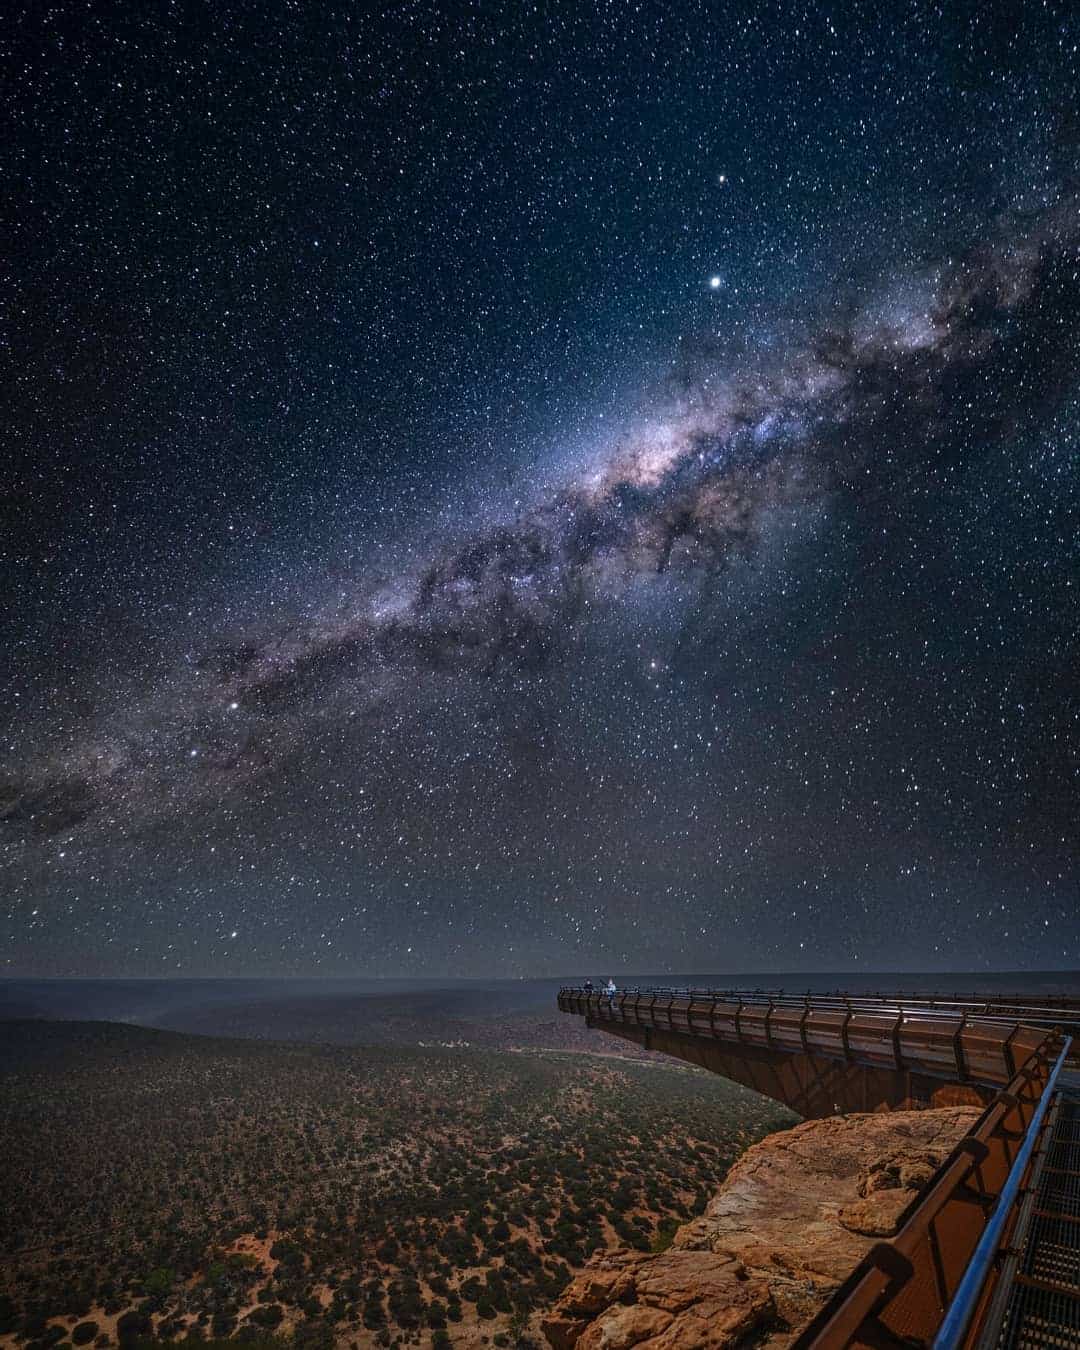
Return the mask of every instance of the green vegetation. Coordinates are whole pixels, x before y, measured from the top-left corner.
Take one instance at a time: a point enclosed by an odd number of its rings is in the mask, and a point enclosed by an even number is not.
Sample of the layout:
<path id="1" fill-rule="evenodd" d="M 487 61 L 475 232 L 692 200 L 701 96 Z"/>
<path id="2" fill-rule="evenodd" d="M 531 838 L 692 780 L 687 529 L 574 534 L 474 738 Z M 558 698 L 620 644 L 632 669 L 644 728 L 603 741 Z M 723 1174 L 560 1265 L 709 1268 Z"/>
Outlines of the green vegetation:
<path id="1" fill-rule="evenodd" d="M 134 1350 L 149 1336 L 178 1343 L 197 1336 L 200 1350 L 233 1336 L 254 1349 L 287 1344 L 269 1333 L 289 1333 L 297 1350 L 410 1342 L 421 1346 L 453 1344 L 456 1327 L 481 1326 L 485 1335 L 523 1343 L 531 1311 L 549 1304 L 594 1249 L 619 1243 L 654 1251 L 705 1202 L 745 1144 L 792 1119 L 784 1110 L 715 1077 L 679 1066 L 577 1055 L 438 1049 L 320 1047 L 206 1039 L 100 1024 L 7 1023 L 0 1041 L 0 1191 L 7 1200 L 0 1223 L 0 1332 L 28 1350 L 51 1350 L 59 1344 Z"/>

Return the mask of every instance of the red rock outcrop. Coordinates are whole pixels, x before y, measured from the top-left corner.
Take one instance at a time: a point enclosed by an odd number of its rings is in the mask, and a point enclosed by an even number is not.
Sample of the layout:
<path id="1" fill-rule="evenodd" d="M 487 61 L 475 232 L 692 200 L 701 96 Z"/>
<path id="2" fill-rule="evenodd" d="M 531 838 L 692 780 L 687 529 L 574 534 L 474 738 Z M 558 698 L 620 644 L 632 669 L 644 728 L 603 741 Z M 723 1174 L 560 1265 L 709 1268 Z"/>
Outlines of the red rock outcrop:
<path id="1" fill-rule="evenodd" d="M 773 1135 L 751 1148 L 735 1165 L 703 1215 L 680 1228 L 667 1252 L 649 1255 L 623 1249 L 597 1256 L 568 1287 L 542 1328 L 553 1350 L 722 1350 L 751 1342 L 779 1350 L 790 1342 L 876 1240 L 894 1233 L 900 1215 L 979 1115 L 977 1108 L 959 1107 L 938 1110 L 843 1116 L 813 1121 Z"/>

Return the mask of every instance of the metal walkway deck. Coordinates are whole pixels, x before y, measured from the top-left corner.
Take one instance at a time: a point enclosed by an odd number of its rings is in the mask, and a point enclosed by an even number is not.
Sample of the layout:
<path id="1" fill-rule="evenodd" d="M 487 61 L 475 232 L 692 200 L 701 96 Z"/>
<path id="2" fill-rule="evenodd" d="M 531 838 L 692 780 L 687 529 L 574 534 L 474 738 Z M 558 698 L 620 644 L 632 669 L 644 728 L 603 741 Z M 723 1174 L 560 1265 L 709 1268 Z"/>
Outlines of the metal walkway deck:
<path id="1" fill-rule="evenodd" d="M 1080 1347 L 1080 1097 L 1068 1090 L 1056 1095 L 1013 1234 L 1002 1265 L 998 1289 L 978 1344 L 983 1348 L 998 1347 L 1002 1350 L 1062 1350 L 1066 1347 Z"/>

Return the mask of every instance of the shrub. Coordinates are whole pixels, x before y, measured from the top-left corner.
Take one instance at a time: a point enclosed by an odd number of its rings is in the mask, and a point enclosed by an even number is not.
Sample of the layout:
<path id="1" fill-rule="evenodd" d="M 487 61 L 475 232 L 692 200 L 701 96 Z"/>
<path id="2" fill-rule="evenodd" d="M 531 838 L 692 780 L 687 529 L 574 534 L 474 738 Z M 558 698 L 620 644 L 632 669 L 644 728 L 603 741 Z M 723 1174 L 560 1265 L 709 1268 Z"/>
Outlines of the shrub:
<path id="1" fill-rule="evenodd" d="M 333 1350 L 333 1334 L 329 1326 L 320 1321 L 313 1321 L 309 1319 L 298 1326 L 293 1335 L 293 1350 Z"/>
<path id="2" fill-rule="evenodd" d="M 140 1310 L 132 1309 L 120 1316 L 116 1325 L 117 1337 L 121 1347 L 141 1338 L 146 1338 L 152 1335 L 152 1321 L 149 1315 Z"/>
<path id="3" fill-rule="evenodd" d="M 214 1315 L 211 1324 L 211 1334 L 216 1339 L 223 1339 L 230 1336 L 236 1325 L 236 1316 L 219 1309 Z"/>
<path id="4" fill-rule="evenodd" d="M 390 1310 L 395 1320 L 402 1328 L 411 1329 L 417 1327 L 425 1310 L 418 1283 L 412 1279 L 403 1279 L 392 1282 L 389 1292 Z"/>
<path id="5" fill-rule="evenodd" d="M 281 1305 L 277 1303 L 269 1303 L 256 1307 L 248 1316 L 248 1321 L 262 1327 L 271 1328 L 278 1326 L 283 1321 L 284 1311 Z"/>
<path id="6" fill-rule="evenodd" d="M 165 1294 L 171 1289 L 176 1280 L 175 1272 L 171 1268 L 159 1267 L 152 1271 L 145 1279 L 143 1283 L 146 1294 L 150 1296 Z"/>
<path id="7" fill-rule="evenodd" d="M 386 1316 L 381 1295 L 370 1294 L 365 1305 L 363 1315 L 363 1325 L 370 1330 L 378 1330 L 386 1324 Z"/>

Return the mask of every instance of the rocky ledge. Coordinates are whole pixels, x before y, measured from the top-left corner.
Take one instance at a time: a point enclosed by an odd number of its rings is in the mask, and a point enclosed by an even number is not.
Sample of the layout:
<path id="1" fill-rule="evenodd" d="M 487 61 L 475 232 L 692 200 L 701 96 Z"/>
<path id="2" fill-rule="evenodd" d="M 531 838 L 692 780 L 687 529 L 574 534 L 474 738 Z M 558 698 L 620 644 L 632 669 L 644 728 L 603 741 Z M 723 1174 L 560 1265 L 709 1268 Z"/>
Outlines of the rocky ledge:
<path id="1" fill-rule="evenodd" d="M 719 1350 L 751 1344 L 777 1350 L 788 1345 L 875 1241 L 895 1233 L 897 1218 L 980 1114 L 975 1108 L 957 1107 L 940 1110 L 852 1115 L 812 1121 L 770 1136 L 750 1149 L 735 1165 L 703 1215 L 682 1227 L 664 1253 L 645 1254 L 623 1249 L 596 1256 L 567 1289 L 542 1326 L 554 1350 Z"/>

